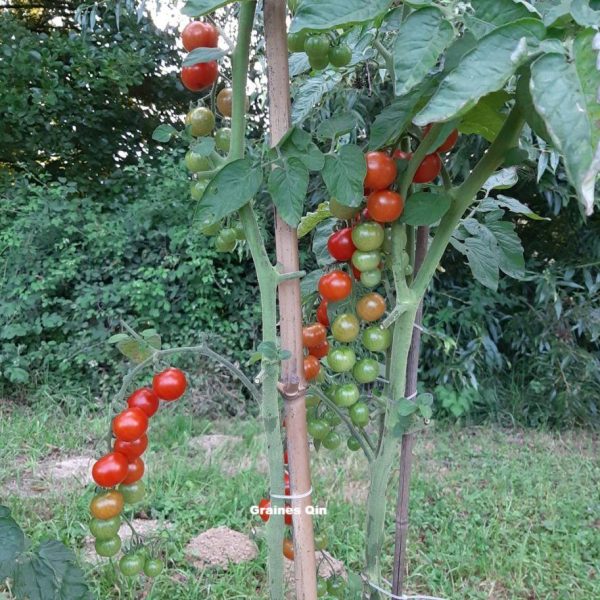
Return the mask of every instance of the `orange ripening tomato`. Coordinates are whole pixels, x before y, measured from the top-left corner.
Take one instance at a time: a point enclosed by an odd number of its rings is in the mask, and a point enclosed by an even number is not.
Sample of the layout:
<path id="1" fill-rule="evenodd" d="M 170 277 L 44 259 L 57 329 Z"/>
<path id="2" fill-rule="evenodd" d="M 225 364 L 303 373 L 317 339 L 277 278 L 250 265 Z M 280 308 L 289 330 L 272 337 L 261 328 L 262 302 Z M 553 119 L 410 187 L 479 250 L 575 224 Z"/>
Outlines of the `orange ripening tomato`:
<path id="1" fill-rule="evenodd" d="M 289 538 L 285 538 L 283 542 L 283 555 L 289 560 L 293 561 L 294 559 L 294 549 L 292 540 Z"/>
<path id="2" fill-rule="evenodd" d="M 376 191 L 386 189 L 394 183 L 397 175 L 397 167 L 395 162 L 386 152 L 370 152 L 366 154 L 367 173 L 364 182 L 364 186 L 367 190 Z"/>
<path id="3" fill-rule="evenodd" d="M 322 343 L 309 349 L 309 354 L 316 357 L 316 358 L 321 359 L 328 355 L 329 349 L 329 344 L 327 340 Z"/>
<path id="4" fill-rule="evenodd" d="M 315 323 L 304 327 L 302 332 L 303 336 L 303 345 L 307 348 L 312 348 L 320 345 L 326 341 L 327 331 L 326 327 L 320 323 Z"/>
<path id="5" fill-rule="evenodd" d="M 401 195 L 395 192 L 387 190 L 373 192 L 369 196 L 367 202 L 368 211 L 372 219 L 380 223 L 386 223 L 396 221 L 401 215 L 404 208 L 404 201 Z"/>
<path id="6" fill-rule="evenodd" d="M 318 375 L 320 371 L 321 366 L 319 360 L 315 356 L 309 355 L 304 358 L 303 364 L 305 377 L 307 381 L 311 381 L 315 379 Z"/>
<path id="7" fill-rule="evenodd" d="M 121 493 L 115 490 L 112 490 L 95 495 L 90 504 L 90 511 L 93 517 L 102 520 L 108 520 L 120 515 L 124 507 L 124 499 Z"/>

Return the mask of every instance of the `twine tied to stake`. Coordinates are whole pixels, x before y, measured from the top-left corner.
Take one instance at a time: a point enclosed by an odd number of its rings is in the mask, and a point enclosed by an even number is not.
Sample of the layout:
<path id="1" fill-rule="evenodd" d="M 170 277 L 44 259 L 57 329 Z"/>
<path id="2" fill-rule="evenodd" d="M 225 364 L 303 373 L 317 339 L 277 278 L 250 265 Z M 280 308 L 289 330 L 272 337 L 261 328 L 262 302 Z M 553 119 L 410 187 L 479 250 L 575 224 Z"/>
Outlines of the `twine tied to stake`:
<path id="1" fill-rule="evenodd" d="M 367 584 L 377 591 L 394 600 L 446 600 L 441 598 L 423 595 L 396 595 L 382 588 L 371 581 L 367 579 Z M 384 581 L 389 585 L 389 583 L 385 579 Z"/>
<path id="2" fill-rule="evenodd" d="M 303 499 L 309 496 L 313 493 L 313 489 L 311 485 L 311 488 L 306 492 L 302 494 L 288 495 L 282 495 L 270 493 L 270 497 L 273 499 L 290 500 L 296 500 Z"/>

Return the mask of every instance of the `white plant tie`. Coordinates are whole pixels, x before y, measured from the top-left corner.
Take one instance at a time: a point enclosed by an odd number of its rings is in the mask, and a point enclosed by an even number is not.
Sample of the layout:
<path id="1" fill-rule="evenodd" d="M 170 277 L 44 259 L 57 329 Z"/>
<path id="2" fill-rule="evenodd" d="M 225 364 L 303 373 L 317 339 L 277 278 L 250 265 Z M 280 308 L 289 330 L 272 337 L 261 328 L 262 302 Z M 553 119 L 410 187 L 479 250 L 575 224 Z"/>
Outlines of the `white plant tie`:
<path id="1" fill-rule="evenodd" d="M 411 400 L 417 397 L 418 393 L 419 392 L 414 392 L 414 393 L 407 397 L 406 396 L 406 400 Z"/>
<path id="2" fill-rule="evenodd" d="M 302 494 L 288 495 L 282 495 L 270 493 L 270 497 L 273 499 L 290 500 L 296 500 L 303 499 L 310 496 L 313 492 L 312 485 L 310 490 Z"/>
<path id="3" fill-rule="evenodd" d="M 393 600 L 444 600 L 446 599 L 436 597 L 421 595 L 396 595 L 380 587 L 368 579 L 367 582 L 372 588 Z"/>
<path id="4" fill-rule="evenodd" d="M 413 326 L 414 328 L 418 330 L 422 333 L 426 333 L 424 328 L 420 325 L 416 323 Z"/>

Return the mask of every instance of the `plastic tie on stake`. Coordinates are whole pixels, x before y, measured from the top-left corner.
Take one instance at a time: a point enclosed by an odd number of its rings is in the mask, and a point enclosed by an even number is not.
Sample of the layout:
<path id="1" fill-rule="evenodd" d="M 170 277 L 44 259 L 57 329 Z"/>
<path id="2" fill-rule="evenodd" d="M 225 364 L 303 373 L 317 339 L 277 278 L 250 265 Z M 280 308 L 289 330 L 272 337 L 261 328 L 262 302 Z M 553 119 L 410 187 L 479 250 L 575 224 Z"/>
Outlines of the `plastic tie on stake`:
<path id="1" fill-rule="evenodd" d="M 296 500 L 303 499 L 310 496 L 314 492 L 312 487 L 306 492 L 301 494 L 287 495 L 273 494 L 272 492 L 269 497 L 273 499 L 286 500 Z"/>
<path id="2" fill-rule="evenodd" d="M 424 595 L 396 595 L 382 588 L 371 581 L 367 579 L 367 582 L 370 587 L 381 593 L 387 597 L 393 600 L 446 600 L 442 598 Z M 389 582 L 385 582 L 389 585 Z"/>

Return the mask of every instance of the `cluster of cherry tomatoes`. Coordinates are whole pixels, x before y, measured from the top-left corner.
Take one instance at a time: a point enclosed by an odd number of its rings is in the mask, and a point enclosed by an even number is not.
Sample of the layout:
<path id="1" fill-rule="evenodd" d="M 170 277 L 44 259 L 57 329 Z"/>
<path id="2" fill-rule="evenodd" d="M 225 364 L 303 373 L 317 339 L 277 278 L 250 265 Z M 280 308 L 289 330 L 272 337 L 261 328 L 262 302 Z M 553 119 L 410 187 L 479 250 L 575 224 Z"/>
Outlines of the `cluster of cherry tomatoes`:
<path id="1" fill-rule="evenodd" d="M 182 42 L 185 49 L 190 52 L 198 48 L 217 48 L 219 39 L 219 32 L 212 24 L 200 21 L 191 21 L 184 29 L 182 33 Z M 202 62 L 186 67 L 182 67 L 181 76 L 182 82 L 187 89 L 194 92 L 199 92 L 213 85 L 218 78 L 219 70 L 217 61 Z"/>
<path id="2" fill-rule="evenodd" d="M 145 469 L 144 462 L 141 457 L 148 445 L 147 432 L 150 418 L 158 411 L 160 400 L 172 401 L 182 397 L 187 385 L 185 374 L 179 369 L 169 368 L 153 376 L 152 387 L 139 388 L 131 394 L 127 400 L 127 407 L 112 420 L 112 431 L 115 438 L 112 451 L 100 458 L 92 467 L 92 477 L 97 486 L 103 489 L 96 494 L 90 504 L 91 519 L 90 530 L 95 539 L 95 550 L 98 555 L 104 557 L 114 557 L 121 549 L 121 540 L 118 534 L 121 523 L 121 516 L 125 505 L 133 505 L 141 501 L 145 494 L 145 486 L 142 479 Z M 162 561 L 148 556 L 145 548 L 139 547 L 132 549 L 123 555 L 119 563 L 120 571 L 127 576 L 133 576 L 142 572 L 151 577 L 158 575 L 162 569 Z"/>
<path id="3" fill-rule="evenodd" d="M 310 35 L 305 31 L 301 32 L 288 34 L 288 48 L 291 53 L 296 53 L 305 52 L 308 57 L 309 64 L 313 70 L 322 70 L 326 68 L 330 65 L 337 68 L 341 68 L 347 66 L 350 62 L 352 58 L 352 50 L 348 45 L 332 38 L 329 34 L 323 33 Z"/>

